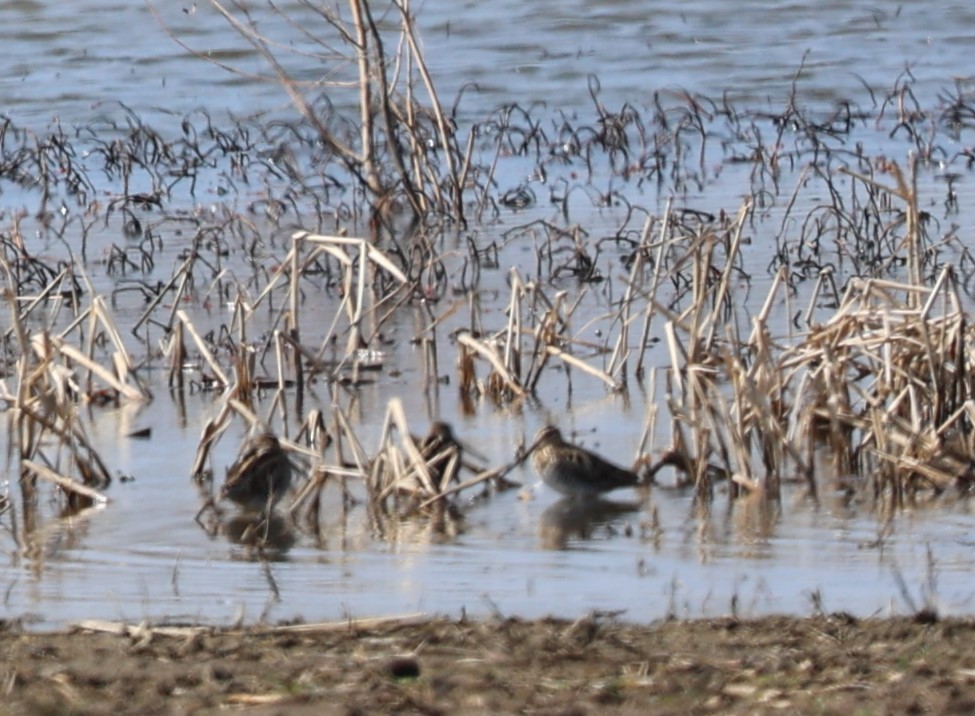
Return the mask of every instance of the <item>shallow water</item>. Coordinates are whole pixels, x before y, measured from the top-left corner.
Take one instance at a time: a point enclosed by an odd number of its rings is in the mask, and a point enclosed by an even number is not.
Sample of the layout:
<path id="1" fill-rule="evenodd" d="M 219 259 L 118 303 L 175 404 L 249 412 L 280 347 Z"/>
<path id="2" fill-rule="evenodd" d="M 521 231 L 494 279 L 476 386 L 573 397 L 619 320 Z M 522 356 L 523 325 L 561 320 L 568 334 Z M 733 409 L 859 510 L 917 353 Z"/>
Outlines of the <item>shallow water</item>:
<path id="1" fill-rule="evenodd" d="M 523 468 L 512 476 L 528 484 L 469 507 L 460 534 L 447 538 L 417 524 L 383 540 L 372 529 L 361 504 L 343 518 L 333 489 L 321 541 L 299 531 L 276 561 L 260 563 L 222 534 L 211 537 L 192 519 L 202 500 L 187 476 L 203 424 L 219 408 L 216 396 L 195 394 L 181 415 L 157 372 L 156 399 L 144 409 L 93 410 L 92 436 L 113 470 L 136 479 L 112 485 L 109 506 L 41 526 L 40 549 L 19 550 L 3 521 L 2 613 L 6 617 L 26 616 L 43 628 L 87 618 L 192 620 L 218 623 L 302 617 L 309 620 L 419 611 L 575 616 L 590 609 L 623 610 L 629 619 L 738 613 L 808 613 L 817 607 L 867 614 L 910 610 L 931 598 L 946 613 L 972 612 L 971 543 L 975 519 L 966 500 L 903 511 L 882 547 L 877 542 L 881 520 L 868 509 L 825 493 L 819 506 L 788 493 L 778 514 L 763 514 L 745 501 L 730 507 L 720 494 L 709 516 L 694 515 L 689 494 L 657 488 L 646 505 L 624 491 L 595 523 L 582 524 Z M 930 107 L 968 60 L 966 35 L 975 11 L 964 4 L 936 3 L 873 8 L 779 2 L 646 4 L 633 2 L 434 2 L 414 3 L 431 69 L 447 103 L 469 82 L 461 116 L 481 117 L 502 104 L 544 103 L 549 113 L 591 114 L 590 77 L 599 78 L 599 100 L 609 108 L 649 104 L 652 93 L 685 91 L 717 98 L 725 93 L 740 106 L 781 109 L 801 64 L 797 91 L 806 103 L 827 110 L 843 99 L 870 105 L 864 82 L 879 93 L 910 68 L 919 102 Z M 13 2 L 0 7 L 0 59 L 9 70 L 1 81 L 6 116 L 41 133 L 56 119 L 66 126 L 125 120 L 119 102 L 144 120 L 177 133 L 179 116 L 202 107 L 211 114 L 291 116 L 277 83 L 227 73 L 188 56 L 161 29 L 142 3 Z M 546 376 L 538 404 L 504 411 L 483 403 L 465 417 L 450 386 L 429 400 L 417 388 L 423 359 L 408 343 L 416 328 L 408 310 L 389 324 L 395 348 L 377 385 L 360 388 L 356 420 L 366 445 L 375 445 L 388 398 L 398 395 L 417 426 L 436 416 L 447 419 L 495 465 L 508 461 L 516 444 L 552 418 L 607 455 L 627 461 L 641 432 L 646 406 L 640 390 L 631 388 L 630 403 L 577 376 L 570 396 L 560 375 Z M 175 34 L 201 53 L 256 75 L 267 70 L 207 5 L 183 3 L 159 9 Z M 738 211 L 746 171 L 727 168 L 696 195 L 713 210 Z M 618 226 L 619 212 L 599 210 L 580 197 L 572 215 L 594 233 Z M 495 279 L 503 302 L 505 269 L 514 264 L 530 276 L 535 255 L 514 247 Z M 235 456 L 237 435 L 219 443 L 213 463 L 227 466 Z M 167 276 L 180 246 L 175 238 L 159 256 L 159 277 Z M 907 151 L 880 131 L 865 139 L 899 157 Z M 768 265 L 768 245 L 756 240 L 744 253 L 758 267 Z M 319 79 L 319 65 L 294 57 L 292 67 L 305 80 Z M 193 314 L 202 328 L 228 319 L 219 307 Z M 29 200 L 5 188 L 0 201 L 8 214 Z M 280 35 L 290 31 L 279 18 L 265 17 L 261 28 Z M 770 279 L 756 273 L 749 295 L 761 299 Z M 656 212 L 667 198 L 640 193 L 641 204 Z M 336 307 L 326 301 L 305 322 L 324 321 Z M 93 268 L 95 286 L 109 291 L 116 280 Z M 119 320 L 135 320 L 142 307 L 122 303 Z M 148 441 L 123 437 L 140 426 L 153 428 Z M 496 238 L 505 225 L 478 229 L 484 238 Z M 664 367 L 668 357 L 659 347 L 649 360 Z M 608 301 L 596 290 L 589 316 Z M 962 207 L 969 190 L 966 175 L 958 183 Z M 963 212 L 951 220 L 970 228 L 973 216 Z M 941 201 L 937 188 L 927 186 L 929 203 Z M 529 216 L 504 216 L 506 224 L 528 222 Z M 301 4 L 281 4 L 301 18 Z"/>

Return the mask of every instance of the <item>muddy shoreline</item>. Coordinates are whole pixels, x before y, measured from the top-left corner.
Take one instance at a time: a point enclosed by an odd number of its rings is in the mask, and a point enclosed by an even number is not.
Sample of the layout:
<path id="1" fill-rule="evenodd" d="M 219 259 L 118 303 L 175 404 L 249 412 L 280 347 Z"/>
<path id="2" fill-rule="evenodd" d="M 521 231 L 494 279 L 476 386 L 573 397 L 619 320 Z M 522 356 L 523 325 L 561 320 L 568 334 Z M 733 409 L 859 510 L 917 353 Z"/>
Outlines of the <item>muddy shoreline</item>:
<path id="1" fill-rule="evenodd" d="M 633 624 L 608 616 L 589 616 L 576 621 L 503 619 L 457 620 L 425 616 L 239 629 L 127 626 L 93 622 L 82 628 L 56 633 L 26 633 L 9 623 L 0 635 L 4 713 L 146 714 L 246 712 L 255 714 L 456 713 L 520 713 L 565 714 L 614 713 L 969 713 L 975 710 L 975 619 L 940 619 L 929 612 L 913 617 L 860 619 L 844 614 L 804 618 L 719 619 Z"/>

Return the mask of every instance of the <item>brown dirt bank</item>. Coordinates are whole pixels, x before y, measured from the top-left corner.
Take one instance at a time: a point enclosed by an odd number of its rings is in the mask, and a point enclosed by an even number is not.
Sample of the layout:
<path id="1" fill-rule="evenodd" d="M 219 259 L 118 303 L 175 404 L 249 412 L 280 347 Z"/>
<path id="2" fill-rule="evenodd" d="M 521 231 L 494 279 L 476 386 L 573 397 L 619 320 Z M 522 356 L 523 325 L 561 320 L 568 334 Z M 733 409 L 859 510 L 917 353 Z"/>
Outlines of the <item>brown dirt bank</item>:
<path id="1" fill-rule="evenodd" d="M 436 618 L 363 621 L 359 623 L 237 630 L 128 628 L 112 634 L 81 629 L 67 633 L 23 633 L 12 627 L 0 633 L 0 712 L 36 714 L 160 714 L 183 713 L 313 714 L 394 713 L 450 714 L 755 713 L 975 713 L 975 620 L 921 618 L 861 619 L 837 615 L 812 618 L 719 619 L 639 625 L 592 617 L 573 622 L 553 620 L 455 621 Z"/>

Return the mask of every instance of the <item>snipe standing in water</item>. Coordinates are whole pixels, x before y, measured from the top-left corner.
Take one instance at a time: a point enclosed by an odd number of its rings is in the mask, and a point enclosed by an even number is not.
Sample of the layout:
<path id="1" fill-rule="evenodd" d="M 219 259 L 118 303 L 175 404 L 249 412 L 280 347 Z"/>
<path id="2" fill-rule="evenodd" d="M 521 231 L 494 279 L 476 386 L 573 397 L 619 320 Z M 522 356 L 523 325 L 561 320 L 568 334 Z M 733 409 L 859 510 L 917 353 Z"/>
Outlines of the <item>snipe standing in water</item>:
<path id="1" fill-rule="evenodd" d="M 535 470 L 546 484 L 563 495 L 580 498 L 593 497 L 620 488 L 637 486 L 643 484 L 641 477 L 634 471 L 620 467 L 587 450 L 566 441 L 557 427 L 545 426 L 537 433 L 532 448 L 531 462 Z"/>
<path id="2" fill-rule="evenodd" d="M 463 447 L 454 434 L 450 425 L 442 421 L 436 421 L 431 426 L 427 435 L 419 440 L 415 440 L 421 455 L 427 463 L 427 467 L 435 481 L 439 484 L 440 489 L 444 489 L 450 482 L 458 479 L 459 468 L 463 457 Z M 444 474 L 449 470 L 450 474 Z"/>
<path id="3" fill-rule="evenodd" d="M 266 432 L 248 439 L 245 445 L 241 457 L 229 468 L 221 493 L 221 498 L 227 498 L 238 504 L 247 512 L 269 511 L 281 499 L 290 487 L 293 469 L 292 463 L 276 436 Z"/>

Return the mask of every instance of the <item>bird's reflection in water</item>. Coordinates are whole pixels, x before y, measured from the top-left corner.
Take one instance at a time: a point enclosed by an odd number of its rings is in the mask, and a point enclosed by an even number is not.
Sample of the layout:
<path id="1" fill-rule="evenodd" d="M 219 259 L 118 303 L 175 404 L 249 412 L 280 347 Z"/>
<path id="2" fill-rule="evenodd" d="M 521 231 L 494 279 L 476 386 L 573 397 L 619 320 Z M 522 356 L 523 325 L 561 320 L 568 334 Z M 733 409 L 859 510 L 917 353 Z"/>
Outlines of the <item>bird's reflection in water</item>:
<path id="1" fill-rule="evenodd" d="M 639 501 L 613 501 L 602 499 L 583 500 L 564 498 L 545 509 L 541 516 L 540 527 L 540 537 L 543 548 L 561 550 L 567 548 L 570 539 L 590 540 L 598 528 L 607 526 L 620 516 L 639 511 L 644 504 Z"/>
<path id="2" fill-rule="evenodd" d="M 232 542 L 253 551 L 263 559 L 282 560 L 297 540 L 289 520 L 275 513 L 266 516 L 258 513 L 240 513 L 222 523 L 222 532 Z"/>

